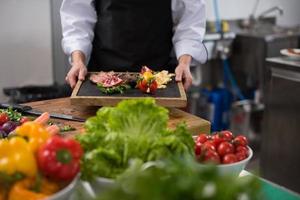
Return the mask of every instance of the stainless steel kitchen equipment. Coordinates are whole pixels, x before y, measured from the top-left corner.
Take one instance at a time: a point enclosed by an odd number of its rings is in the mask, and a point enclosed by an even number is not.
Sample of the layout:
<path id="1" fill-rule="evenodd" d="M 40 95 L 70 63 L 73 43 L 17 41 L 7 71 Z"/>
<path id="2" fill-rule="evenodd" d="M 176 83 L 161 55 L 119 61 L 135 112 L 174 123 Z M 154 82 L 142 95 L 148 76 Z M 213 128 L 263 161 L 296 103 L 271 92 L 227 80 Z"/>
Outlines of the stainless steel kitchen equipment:
<path id="1" fill-rule="evenodd" d="M 270 70 L 265 64 L 265 59 L 268 57 L 273 57 L 280 56 L 280 50 L 286 48 L 296 48 L 299 43 L 300 27 L 297 27 L 288 29 L 276 26 L 275 24 L 264 22 L 260 22 L 252 29 L 248 30 L 238 33 L 234 41 L 233 45 L 232 60 L 231 58 L 232 69 L 237 79 L 238 85 L 241 87 L 242 91 L 258 88 L 262 94 L 262 98 L 261 102 L 263 103 L 263 96 L 264 98 L 263 90 L 267 81 L 270 77 Z"/>
<path id="2" fill-rule="evenodd" d="M 260 136 L 262 124 L 262 120 L 264 108 L 264 105 L 260 103 L 256 102 L 252 100 L 243 100 L 241 101 L 237 101 L 232 104 L 231 112 L 231 116 L 230 129 L 233 133 L 242 134 L 246 135 L 252 143 L 260 140 Z"/>
<path id="3" fill-rule="evenodd" d="M 285 57 L 275 58 L 267 59 L 267 66 L 271 68 L 272 76 L 270 84 L 268 85 L 266 93 L 265 106 L 266 107 L 264 116 L 260 163 L 261 171 L 261 175 L 265 178 L 300 193 L 300 155 L 299 157 L 300 147 L 299 143 L 300 139 L 300 87 L 300 61 L 293 61 Z"/>

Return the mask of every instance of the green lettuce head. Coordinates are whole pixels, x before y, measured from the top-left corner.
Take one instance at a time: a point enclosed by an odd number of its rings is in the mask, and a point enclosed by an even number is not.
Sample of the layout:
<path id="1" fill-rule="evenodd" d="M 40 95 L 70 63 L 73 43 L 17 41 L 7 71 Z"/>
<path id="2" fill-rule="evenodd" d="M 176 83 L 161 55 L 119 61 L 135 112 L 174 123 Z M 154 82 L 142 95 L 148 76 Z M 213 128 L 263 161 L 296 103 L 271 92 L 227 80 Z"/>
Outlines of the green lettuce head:
<path id="1" fill-rule="evenodd" d="M 85 124 L 86 133 L 79 136 L 77 138 L 85 150 L 85 154 L 81 164 L 82 178 L 88 180 L 92 179 L 98 176 L 110 178 L 115 178 L 128 167 L 129 160 L 137 158 L 145 162 L 147 161 L 156 160 L 176 155 L 184 155 L 186 154 L 193 155 L 193 149 L 194 143 L 191 135 L 187 130 L 186 126 L 182 124 L 178 126 L 175 130 L 168 130 L 167 126 L 168 118 L 168 110 L 160 106 L 156 105 L 154 99 L 150 98 L 145 99 L 129 100 L 122 101 L 115 107 L 104 107 L 98 110 L 97 115 L 88 119 Z"/>

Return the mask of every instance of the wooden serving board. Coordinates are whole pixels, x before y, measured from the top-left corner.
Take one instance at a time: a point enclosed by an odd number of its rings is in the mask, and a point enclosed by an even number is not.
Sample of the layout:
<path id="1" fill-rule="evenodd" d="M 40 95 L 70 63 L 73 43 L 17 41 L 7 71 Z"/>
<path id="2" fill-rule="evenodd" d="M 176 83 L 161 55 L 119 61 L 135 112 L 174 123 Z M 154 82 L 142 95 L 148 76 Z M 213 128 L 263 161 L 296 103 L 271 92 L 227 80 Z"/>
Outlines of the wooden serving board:
<path id="1" fill-rule="evenodd" d="M 88 106 L 81 106 L 71 105 L 70 98 L 59 98 L 61 99 L 56 99 L 34 102 L 25 104 L 37 110 L 44 111 L 42 112 L 59 113 L 69 115 L 86 119 L 92 116 L 95 116 L 97 111 L 100 107 Z M 201 133 L 205 133 L 209 135 L 211 126 L 209 121 L 203 119 L 183 111 L 176 108 L 168 108 L 169 112 L 168 128 L 174 130 L 179 123 L 185 122 L 189 131 L 194 135 Z M 66 136 L 73 136 L 82 132 L 84 128 L 84 123 L 66 120 L 54 119 L 50 120 L 54 122 L 59 122 L 65 125 L 70 125 L 78 130 L 70 132 L 66 132 Z"/>
<path id="2" fill-rule="evenodd" d="M 157 104 L 162 106 L 169 107 L 186 107 L 187 103 L 187 99 L 186 94 L 184 90 L 182 82 L 177 82 L 173 80 L 167 84 L 167 88 L 163 89 L 159 89 L 153 94 L 146 94 L 140 91 L 139 89 L 133 88 L 127 90 L 122 94 L 105 94 L 100 91 L 95 84 L 90 81 L 89 78 L 91 74 L 95 73 L 94 71 L 93 73 L 89 73 L 85 81 L 78 81 L 74 89 L 71 97 L 71 101 L 72 105 L 93 106 L 114 106 L 123 100 L 128 99 L 137 99 L 142 98 L 151 97 L 155 99 Z"/>

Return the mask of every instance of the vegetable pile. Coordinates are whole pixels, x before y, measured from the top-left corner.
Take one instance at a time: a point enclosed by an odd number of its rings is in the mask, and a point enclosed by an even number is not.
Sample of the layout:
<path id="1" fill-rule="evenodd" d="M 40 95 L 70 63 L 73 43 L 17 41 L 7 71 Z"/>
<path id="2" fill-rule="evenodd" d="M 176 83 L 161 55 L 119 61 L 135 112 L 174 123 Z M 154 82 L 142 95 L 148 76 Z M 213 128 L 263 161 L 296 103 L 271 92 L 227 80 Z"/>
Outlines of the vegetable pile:
<path id="1" fill-rule="evenodd" d="M 154 94 L 155 93 L 157 89 L 162 89 L 167 87 L 166 85 L 171 81 L 173 76 L 175 76 L 175 74 L 170 74 L 168 71 L 164 70 L 159 72 L 155 72 L 145 66 L 143 66 L 140 73 L 139 77 L 137 81 L 137 88 L 139 88 L 142 92 Z"/>
<path id="2" fill-rule="evenodd" d="M 29 121 L 29 118 L 24 116 L 22 116 L 22 114 L 10 108 L 8 109 L 0 109 L 0 138 L 4 138 L 8 137 L 9 134 L 15 130 L 17 126 L 26 122 Z"/>
<path id="3" fill-rule="evenodd" d="M 23 199 L 29 199 L 33 200 L 44 199 L 63 188 L 71 181 L 73 180 L 79 171 L 80 164 L 80 159 L 83 153 L 82 149 L 79 143 L 73 139 L 69 139 L 58 136 L 59 129 L 56 125 L 46 126 L 49 119 L 49 113 L 44 113 L 34 121 L 25 122 L 16 128 L 12 135 L 11 133 L 8 138 L 0 139 L 0 199 L 18 200 Z"/>
<path id="4" fill-rule="evenodd" d="M 9 109 L 0 109 L 0 139 L 2 138 L 6 138 L 19 126 L 27 122 L 31 121 L 35 118 L 31 117 L 23 116 L 21 113 L 16 111 L 11 108 L 7 108 Z M 60 123 L 56 122 L 50 122 L 49 120 L 48 125 L 56 125 L 59 127 L 60 133 L 77 130 L 74 127 Z"/>
<path id="5" fill-rule="evenodd" d="M 77 138 L 85 152 L 81 163 L 81 172 L 83 180 L 91 180 L 97 177 L 115 178 L 127 168 L 130 160 L 136 158 L 140 158 L 143 162 L 155 160 L 172 156 L 186 155 L 186 154 L 194 156 L 194 142 L 191 135 L 183 124 L 179 125 L 175 130 L 167 130 L 168 110 L 162 107 L 156 105 L 154 99 L 148 98 L 141 100 L 124 100 L 115 107 L 103 107 L 98 111 L 96 116 L 88 119 L 85 124 L 86 133 L 78 136 Z"/>
<path id="6" fill-rule="evenodd" d="M 156 81 L 156 77 L 154 75 L 152 70 L 145 66 L 141 69 L 140 76 L 137 82 L 137 88 L 139 88 L 142 92 L 147 93 L 149 93 L 154 94 L 158 87 L 158 85 Z"/>
<path id="7" fill-rule="evenodd" d="M 261 193 L 261 187 L 257 178 L 253 176 L 242 177 L 238 179 L 230 176 L 226 177 L 218 175 L 218 171 L 213 167 L 205 168 L 207 169 L 200 168 L 193 158 L 181 158 L 178 157 L 163 161 L 158 161 L 144 164 L 139 160 L 135 160 L 130 167 L 117 181 L 116 186 L 100 196 L 98 200 L 114 200 L 118 199 L 127 200 L 151 200 L 155 199 L 160 200 L 181 200 L 185 199 L 192 200 L 236 200 L 249 199 L 254 200 L 263 199 Z"/>
<path id="8" fill-rule="evenodd" d="M 245 159 L 249 156 L 248 141 L 246 137 L 242 135 L 239 135 L 235 137 L 233 135 L 230 131 L 222 131 L 213 135 L 199 134 L 195 141 L 195 154 L 198 161 L 204 163 L 211 162 L 217 164 L 228 164 L 237 162 L 241 161 Z"/>

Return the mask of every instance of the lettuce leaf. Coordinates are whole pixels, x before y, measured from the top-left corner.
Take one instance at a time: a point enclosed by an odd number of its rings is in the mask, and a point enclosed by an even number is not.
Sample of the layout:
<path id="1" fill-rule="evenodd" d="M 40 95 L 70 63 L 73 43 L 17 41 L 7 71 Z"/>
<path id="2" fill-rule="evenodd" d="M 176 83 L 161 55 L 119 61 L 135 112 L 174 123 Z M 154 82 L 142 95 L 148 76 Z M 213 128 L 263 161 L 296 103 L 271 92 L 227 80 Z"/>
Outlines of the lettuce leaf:
<path id="1" fill-rule="evenodd" d="M 179 125 L 176 130 L 171 131 L 167 129 L 168 115 L 168 110 L 162 107 L 156 105 L 154 99 L 150 98 L 145 99 L 129 100 L 122 101 L 115 107 L 104 107 L 98 110 L 96 116 L 90 118 L 86 121 L 85 126 L 86 133 L 76 137 L 84 149 L 85 153 L 81 163 L 82 178 L 86 180 L 91 180 L 98 176 L 110 178 L 115 178 L 127 168 L 130 160 L 134 158 L 138 158 L 144 162 L 169 157 L 169 156 L 186 154 L 193 155 L 193 149 L 194 143 L 191 135 L 187 130 L 186 125 Z"/>

